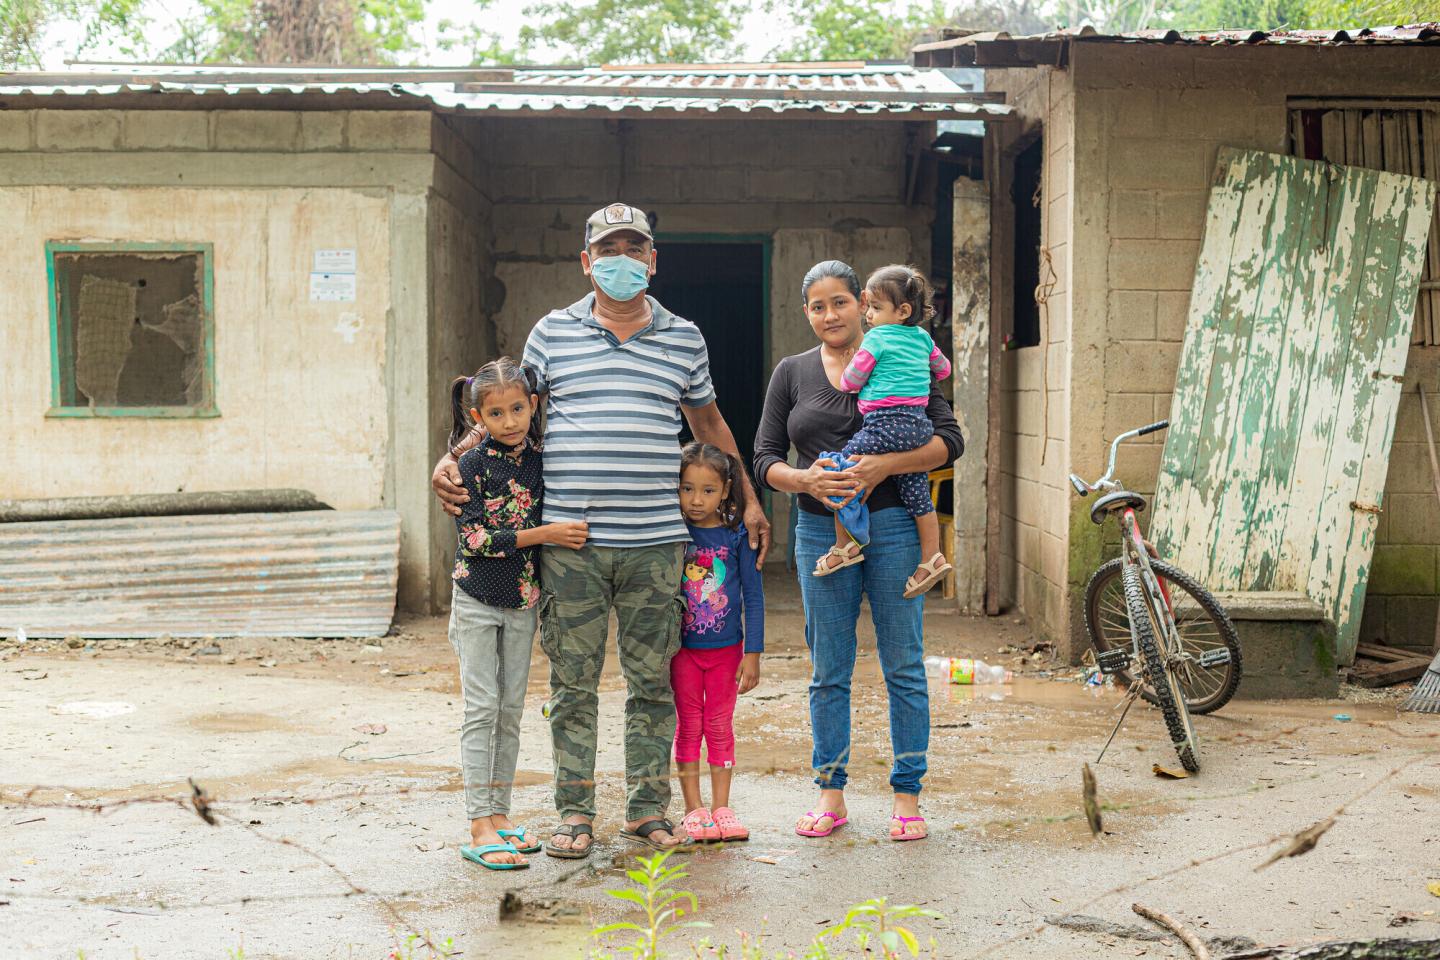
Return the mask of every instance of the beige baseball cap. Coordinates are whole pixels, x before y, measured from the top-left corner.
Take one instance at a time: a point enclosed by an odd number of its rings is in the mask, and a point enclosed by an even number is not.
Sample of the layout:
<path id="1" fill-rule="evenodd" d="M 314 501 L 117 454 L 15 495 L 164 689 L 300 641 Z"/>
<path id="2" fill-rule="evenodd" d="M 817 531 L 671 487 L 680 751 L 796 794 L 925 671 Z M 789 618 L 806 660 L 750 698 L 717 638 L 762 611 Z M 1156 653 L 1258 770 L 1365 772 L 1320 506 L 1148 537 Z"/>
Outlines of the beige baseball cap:
<path id="1" fill-rule="evenodd" d="M 585 231 L 585 245 L 588 246 L 614 233 L 625 231 L 638 233 L 648 240 L 653 240 L 653 234 L 646 214 L 639 209 L 624 203 L 616 202 L 598 210 L 587 219 Z"/>

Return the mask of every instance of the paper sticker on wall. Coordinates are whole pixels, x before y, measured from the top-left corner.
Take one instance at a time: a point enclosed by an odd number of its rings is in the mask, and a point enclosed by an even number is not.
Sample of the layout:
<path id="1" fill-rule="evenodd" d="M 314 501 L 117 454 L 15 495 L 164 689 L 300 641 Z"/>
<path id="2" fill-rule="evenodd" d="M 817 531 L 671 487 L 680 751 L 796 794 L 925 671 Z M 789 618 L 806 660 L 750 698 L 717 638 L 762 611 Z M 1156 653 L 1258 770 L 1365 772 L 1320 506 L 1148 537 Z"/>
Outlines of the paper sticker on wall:
<path id="1" fill-rule="evenodd" d="M 357 278 L 354 273 L 331 273 L 311 272 L 310 277 L 310 302 L 352 302 L 356 300 Z"/>
<path id="2" fill-rule="evenodd" d="M 346 344 L 352 344 L 361 327 L 361 319 L 358 314 L 350 312 L 341 313 L 339 320 L 333 330 L 342 337 Z"/>
<path id="3" fill-rule="evenodd" d="M 324 249 L 314 251 L 312 271 L 319 273 L 357 273 L 357 253 L 355 249 Z"/>

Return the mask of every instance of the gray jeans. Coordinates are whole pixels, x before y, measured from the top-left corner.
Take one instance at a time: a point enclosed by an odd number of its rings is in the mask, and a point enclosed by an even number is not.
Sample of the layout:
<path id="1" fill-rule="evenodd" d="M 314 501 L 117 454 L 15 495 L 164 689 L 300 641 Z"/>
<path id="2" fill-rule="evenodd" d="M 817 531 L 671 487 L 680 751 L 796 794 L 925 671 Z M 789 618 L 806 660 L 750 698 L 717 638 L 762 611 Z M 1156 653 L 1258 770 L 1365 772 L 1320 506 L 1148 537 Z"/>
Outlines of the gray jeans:
<path id="1" fill-rule="evenodd" d="M 464 717 L 460 739 L 467 817 L 471 819 L 509 813 L 513 782 L 518 756 L 520 726 L 528 680 L 532 646 L 538 611 L 503 609 L 482 604 L 457 586 L 453 590 L 449 638 L 459 658 L 461 686 L 464 698 Z"/>

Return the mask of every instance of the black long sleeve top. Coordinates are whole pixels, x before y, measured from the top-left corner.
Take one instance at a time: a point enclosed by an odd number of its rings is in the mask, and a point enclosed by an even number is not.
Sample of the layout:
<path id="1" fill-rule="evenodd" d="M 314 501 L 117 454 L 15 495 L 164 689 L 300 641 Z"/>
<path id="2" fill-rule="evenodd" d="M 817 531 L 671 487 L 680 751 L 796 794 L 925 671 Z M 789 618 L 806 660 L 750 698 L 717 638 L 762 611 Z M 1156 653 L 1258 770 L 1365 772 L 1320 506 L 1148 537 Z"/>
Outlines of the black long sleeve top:
<path id="1" fill-rule="evenodd" d="M 838 451 L 863 424 L 856 395 L 837 391 L 828 380 L 818 346 L 803 353 L 781 359 L 772 373 L 754 446 L 754 468 L 757 481 L 774 490 L 765 477 L 770 467 L 787 461 L 792 444 L 798 453 L 797 469 L 808 469 L 822 451 Z M 933 383 L 926 411 L 937 435 L 946 445 L 950 462 L 963 455 L 964 441 L 951 407 Z M 893 477 L 882 482 L 869 497 L 868 506 L 873 511 L 902 505 Z M 828 516 L 833 514 L 818 501 L 803 492 L 798 498 L 800 507 L 808 512 Z"/>
<path id="2" fill-rule="evenodd" d="M 542 493 L 542 454 L 528 439 L 512 449 L 487 436 L 480 444 L 461 455 L 458 467 L 469 498 L 456 522 L 458 541 L 453 578 L 468 595 L 489 606 L 507 609 L 527 609 L 538 604 L 540 594 L 536 547 L 517 547 L 518 531 L 540 526 Z"/>

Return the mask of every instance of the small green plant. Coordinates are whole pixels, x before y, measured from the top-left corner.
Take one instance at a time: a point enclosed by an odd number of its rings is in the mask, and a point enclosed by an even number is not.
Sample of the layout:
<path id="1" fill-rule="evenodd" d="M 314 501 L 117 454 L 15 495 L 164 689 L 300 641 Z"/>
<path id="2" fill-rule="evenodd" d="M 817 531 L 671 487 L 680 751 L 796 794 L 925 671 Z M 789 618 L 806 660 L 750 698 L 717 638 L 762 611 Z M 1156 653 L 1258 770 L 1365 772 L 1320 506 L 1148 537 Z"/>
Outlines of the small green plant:
<path id="1" fill-rule="evenodd" d="M 398 937 L 397 932 L 391 927 L 391 934 L 396 938 L 395 945 L 386 956 L 386 960 L 445 960 L 455 955 L 453 940 L 449 939 L 437 944 L 415 933 L 409 933 L 402 942 Z M 416 951 L 423 948 L 425 952 L 417 955 Z"/>
<path id="2" fill-rule="evenodd" d="M 681 930 L 708 927 L 708 922 L 681 919 L 698 911 L 698 901 L 692 892 L 676 889 L 672 886 L 689 875 L 682 867 L 666 867 L 665 862 L 674 851 L 664 851 L 650 857 L 636 857 L 641 868 L 626 872 L 634 887 L 606 891 L 608 896 L 638 905 L 646 914 L 645 923 L 621 922 L 604 925 L 593 930 L 593 936 L 599 938 L 621 933 L 634 934 L 633 944 L 619 950 L 637 960 L 661 960 L 660 945 L 663 939 Z"/>
<path id="3" fill-rule="evenodd" d="M 698 960 L 712 956 L 718 960 L 822 960 L 843 960 L 849 952 L 831 944 L 848 932 L 853 933 L 855 945 L 863 956 L 875 956 L 876 952 L 886 960 L 902 960 L 902 948 L 912 957 L 920 956 L 919 938 L 906 924 L 916 920 L 941 919 L 940 913 L 912 905 L 892 905 L 884 897 L 868 900 L 849 909 L 841 922 L 817 934 L 802 956 L 793 952 L 766 953 L 764 920 L 758 935 L 739 930 L 740 946 L 734 950 L 705 938 L 691 944 L 689 954 Z M 710 927 L 709 923 L 681 919 L 698 911 L 698 900 L 692 892 L 674 889 L 672 885 L 689 876 L 683 868 L 663 866 L 671 851 L 664 852 L 649 858 L 637 857 L 642 869 L 626 871 L 633 888 L 605 891 L 609 896 L 638 905 L 646 912 L 646 923 L 621 922 L 594 928 L 591 934 L 597 941 L 611 934 L 625 932 L 634 934 L 634 942 L 618 951 L 636 960 L 665 960 L 660 948 L 663 939 L 680 930 Z M 588 960 L 614 960 L 615 955 L 597 943 Z M 932 937 L 929 946 L 932 956 L 937 947 Z"/>
<path id="4" fill-rule="evenodd" d="M 822 932 L 816 941 L 818 946 L 822 938 L 839 936 L 847 931 L 855 931 L 857 944 L 863 952 L 869 952 L 872 940 L 877 941 L 885 960 L 899 960 L 902 945 L 911 957 L 919 956 L 920 947 L 917 936 L 901 922 L 917 919 L 935 920 L 942 916 L 936 912 L 912 905 L 891 905 L 887 898 L 881 897 L 866 901 L 851 908 L 840 923 Z M 829 954 L 807 954 L 807 960 L 819 960 Z"/>

